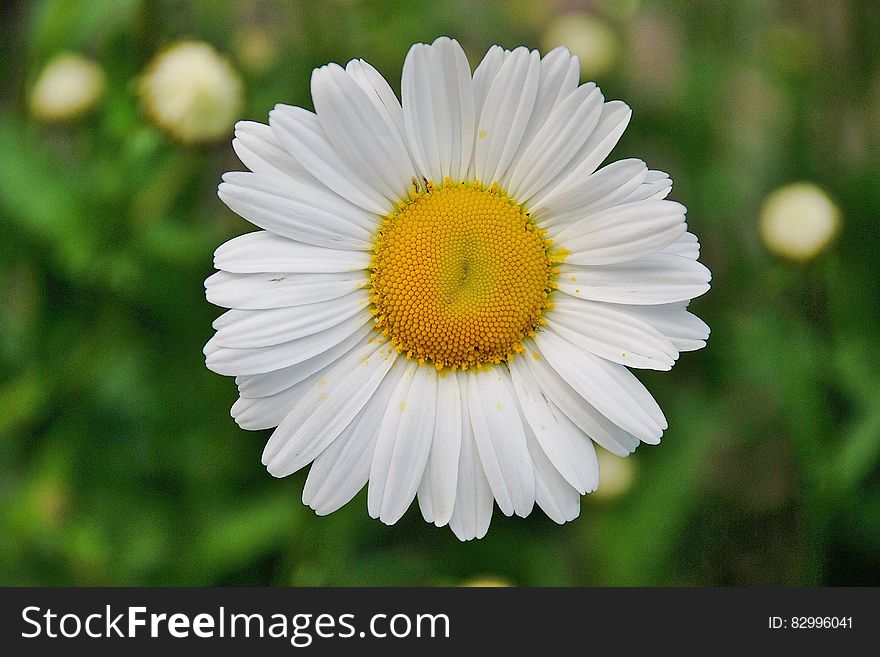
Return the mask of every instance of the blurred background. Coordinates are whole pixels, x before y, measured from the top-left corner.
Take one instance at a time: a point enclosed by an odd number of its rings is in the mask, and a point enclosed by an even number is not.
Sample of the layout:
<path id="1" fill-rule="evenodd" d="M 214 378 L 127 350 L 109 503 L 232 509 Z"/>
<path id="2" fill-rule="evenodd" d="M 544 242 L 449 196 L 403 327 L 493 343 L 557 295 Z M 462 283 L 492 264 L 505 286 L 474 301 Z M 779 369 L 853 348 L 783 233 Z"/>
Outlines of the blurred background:
<path id="1" fill-rule="evenodd" d="M 525 585 L 880 585 L 880 87 L 880 4 L 866 0 L 533 2 L 255 1 L 82 0 L 19 2 L 3 0 L 0 36 L 0 585 L 456 585 L 472 582 Z M 583 77 L 633 106 L 633 120 L 611 159 L 639 157 L 676 180 L 671 197 L 684 203 L 714 278 L 712 291 L 690 305 L 713 329 L 707 349 L 683 355 L 672 373 L 638 372 L 666 413 L 670 426 L 659 447 L 643 446 L 627 460 L 603 454 L 601 489 L 583 499 L 581 518 L 560 528 L 537 511 L 526 520 L 495 515 L 487 538 L 466 544 L 422 521 L 416 505 L 391 529 L 367 517 L 364 493 L 330 517 L 318 518 L 299 501 L 306 473 L 275 481 L 259 463 L 267 432 L 243 432 L 227 414 L 237 396 L 233 381 L 206 370 L 201 349 L 220 310 L 205 302 L 202 282 L 212 271 L 212 252 L 223 240 L 253 229 L 216 199 L 221 173 L 242 168 L 229 145 L 235 119 L 263 121 L 277 101 L 310 107 L 309 76 L 314 66 L 362 57 L 377 67 L 396 89 L 408 46 L 444 34 L 459 38 L 475 65 L 491 43 L 548 49 L 563 43 L 582 55 Z"/>

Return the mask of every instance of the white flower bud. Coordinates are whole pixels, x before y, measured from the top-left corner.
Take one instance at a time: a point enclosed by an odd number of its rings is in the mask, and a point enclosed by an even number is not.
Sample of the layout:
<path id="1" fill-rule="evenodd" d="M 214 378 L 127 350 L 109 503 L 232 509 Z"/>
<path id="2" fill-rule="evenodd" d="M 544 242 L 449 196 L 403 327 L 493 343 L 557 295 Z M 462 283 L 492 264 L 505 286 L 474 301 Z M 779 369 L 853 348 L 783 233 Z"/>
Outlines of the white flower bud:
<path id="1" fill-rule="evenodd" d="M 104 91 L 104 73 L 99 65 L 79 55 L 65 52 L 49 62 L 41 72 L 31 92 L 29 100 L 31 113 L 38 119 L 48 122 L 67 121 L 81 116 L 94 106 Z"/>
<path id="2" fill-rule="evenodd" d="M 840 212 L 838 208 L 825 192 L 811 183 L 804 182 L 787 185 L 773 192 L 764 202 L 759 218 L 759 232 L 766 247 L 776 254 L 793 260 L 806 261 L 816 256 L 828 245 L 837 232 L 840 222 Z"/>
<path id="3" fill-rule="evenodd" d="M 547 50 L 560 45 L 566 45 L 571 52 L 579 57 L 582 75 L 586 78 L 594 79 L 607 73 L 615 64 L 619 49 L 619 43 L 617 35 L 608 23 L 592 15 L 573 13 L 559 16 L 547 27 L 543 37 L 543 44 Z"/>
<path id="4" fill-rule="evenodd" d="M 459 584 L 460 587 L 475 587 L 479 588 L 484 587 L 512 587 L 513 585 L 508 580 L 495 576 L 490 575 L 486 576 L 479 576 L 464 581 Z"/>
<path id="5" fill-rule="evenodd" d="M 154 58 L 139 83 L 139 91 L 146 111 L 156 124 L 181 142 L 190 143 L 209 141 L 228 137 L 240 113 L 242 102 L 242 83 L 239 75 L 228 60 L 207 43 L 194 41 L 183 41 L 164 50 Z"/>
<path id="6" fill-rule="evenodd" d="M 591 498 L 613 499 L 621 496 L 631 488 L 635 477 L 635 467 L 631 457 L 620 457 L 600 448 L 597 451 L 600 475 L 598 489 L 591 494 Z"/>

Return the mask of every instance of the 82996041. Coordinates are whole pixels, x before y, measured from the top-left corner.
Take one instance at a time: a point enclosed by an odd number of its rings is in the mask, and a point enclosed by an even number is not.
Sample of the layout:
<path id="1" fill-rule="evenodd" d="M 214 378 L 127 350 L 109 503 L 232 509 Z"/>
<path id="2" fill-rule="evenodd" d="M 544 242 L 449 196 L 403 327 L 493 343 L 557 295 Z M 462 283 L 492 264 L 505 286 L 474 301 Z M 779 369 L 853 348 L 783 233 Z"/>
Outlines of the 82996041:
<path id="1" fill-rule="evenodd" d="M 827 616 L 794 616 L 786 618 L 778 616 L 770 616 L 768 619 L 768 627 L 771 629 L 853 629 L 853 619 L 851 616 L 847 617 Z"/>

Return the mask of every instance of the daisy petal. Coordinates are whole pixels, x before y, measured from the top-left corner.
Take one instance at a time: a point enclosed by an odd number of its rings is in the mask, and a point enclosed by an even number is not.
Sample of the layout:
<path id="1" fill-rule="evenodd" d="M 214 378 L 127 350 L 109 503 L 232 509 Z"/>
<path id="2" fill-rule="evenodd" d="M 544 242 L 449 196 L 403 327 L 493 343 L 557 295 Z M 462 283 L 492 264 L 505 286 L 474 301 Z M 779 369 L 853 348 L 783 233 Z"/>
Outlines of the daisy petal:
<path id="1" fill-rule="evenodd" d="M 528 426 L 544 453 L 563 478 L 582 494 L 595 490 L 598 484 L 598 461 L 592 441 L 563 413 L 554 413 L 552 405 L 545 396 L 523 358 L 517 358 L 509 362 L 512 380 L 522 412 Z"/>
<path id="2" fill-rule="evenodd" d="M 540 331 L 534 340 L 542 354 L 561 377 L 580 395 L 607 418 L 628 432 L 647 442 L 657 442 L 666 426 L 662 411 L 641 383 L 625 368 L 583 351 L 552 331 Z"/>
<path id="3" fill-rule="evenodd" d="M 434 523 L 434 508 L 431 479 L 430 465 L 427 466 L 423 475 L 417 493 L 418 505 L 424 520 L 429 523 Z"/>
<path id="4" fill-rule="evenodd" d="M 609 420 L 592 406 L 561 377 L 542 357 L 536 346 L 532 343 L 530 353 L 522 359 L 527 365 L 548 401 L 551 409 L 558 418 L 560 413 L 566 416 L 582 431 L 598 444 L 613 453 L 623 456 L 633 452 L 641 440 Z"/>
<path id="5" fill-rule="evenodd" d="M 369 439 L 362 436 L 356 436 L 355 432 L 366 412 L 377 406 L 372 399 L 358 413 L 343 431 L 315 458 L 310 467 L 302 495 L 303 503 L 314 509 L 318 507 L 324 509 L 319 503 L 315 505 L 315 497 L 323 493 L 328 494 L 327 487 L 330 472 L 335 474 L 334 480 L 343 485 L 351 479 L 350 495 L 341 496 L 344 500 L 329 512 L 336 510 L 348 502 L 364 487 L 368 474 L 362 478 L 354 476 L 361 462 L 349 460 L 343 465 L 339 457 L 353 443 L 356 449 L 348 449 L 349 453 L 362 451 L 357 447 L 362 447 L 369 443 Z M 373 397 L 378 396 L 383 384 L 388 380 L 391 374 L 388 373 Z M 338 474 L 340 469 L 347 475 L 343 480 Z M 317 515 L 326 515 L 326 513 L 317 513 Z"/>
<path id="6" fill-rule="evenodd" d="M 246 172 L 230 172 L 223 175 L 223 181 L 231 186 L 243 187 L 271 196 L 275 203 L 279 199 L 290 202 L 294 205 L 284 205 L 292 210 L 292 219 L 301 219 L 307 223 L 335 226 L 334 222 L 338 220 L 346 222 L 363 231 L 362 235 L 369 237 L 375 229 L 377 221 L 376 215 L 348 201 L 319 183 L 314 184 L 304 183 L 281 175 L 257 174 Z"/>
<path id="7" fill-rule="evenodd" d="M 270 126 L 287 152 L 293 154 L 299 163 L 314 177 L 335 193 L 368 211 L 381 215 L 386 214 L 393 209 L 393 204 L 371 185 L 355 174 L 328 140 L 315 114 L 301 108 L 279 104 L 269 114 Z"/>
<path id="8" fill-rule="evenodd" d="M 366 275 L 349 273 L 313 274 L 270 273 L 236 274 L 220 271 L 205 280 L 206 298 L 210 303 L 227 308 L 252 309 L 267 309 L 311 304 L 340 297 L 365 287 L 367 280 Z"/>
<path id="9" fill-rule="evenodd" d="M 547 319 L 548 327 L 578 346 L 607 360 L 631 367 L 664 370 L 670 369 L 679 355 L 677 350 L 665 336 L 650 325 L 626 313 L 599 302 L 593 302 L 560 295 Z"/>
<path id="10" fill-rule="evenodd" d="M 472 79 L 467 58 L 457 41 L 441 36 L 430 45 L 417 44 L 412 47 L 404 63 L 401 85 L 407 138 L 415 160 L 426 177 L 439 183 L 448 177 L 459 181 L 467 176 L 474 144 L 476 122 Z"/>
<path id="11" fill-rule="evenodd" d="M 294 199 L 280 191 L 283 186 L 280 180 L 245 172 L 233 172 L 224 175 L 224 180 L 218 188 L 218 195 L 228 207 L 255 225 L 288 238 L 321 247 L 366 250 L 370 249 L 372 245 L 370 233 L 365 226 L 371 225 L 365 214 L 358 218 L 353 213 L 345 214 L 344 200 L 335 195 L 302 185 L 299 190 L 291 189 L 291 194 L 299 194 L 299 198 Z"/>
<path id="12" fill-rule="evenodd" d="M 661 252 L 672 255 L 676 255 L 694 260 L 698 260 L 700 253 L 700 245 L 697 237 L 693 233 L 686 232 L 671 244 L 664 248 Z"/>
<path id="13" fill-rule="evenodd" d="M 611 101 L 604 104 L 600 118 L 595 128 L 579 151 L 559 174 L 555 180 L 535 195 L 532 199 L 532 205 L 536 207 L 544 206 L 554 200 L 559 195 L 569 192 L 572 188 L 579 187 L 598 167 L 605 159 L 614 147 L 628 125 L 632 112 L 626 104 L 620 101 Z"/>
<path id="14" fill-rule="evenodd" d="M 367 308 L 370 302 L 367 291 L 358 291 L 340 298 L 301 306 L 263 310 L 229 310 L 214 321 L 213 325 L 216 330 L 215 341 L 220 346 L 235 349 L 250 349 L 278 344 L 315 334 L 337 325 Z"/>
<path id="15" fill-rule="evenodd" d="M 532 211 L 543 228 L 564 227 L 590 215 L 618 204 L 640 186 L 648 174 L 648 170 L 643 161 L 634 158 L 617 161 L 599 169 L 588 177 L 584 184 L 571 188 L 567 193 L 557 196 L 551 203 L 532 207 Z M 558 230 L 549 230 L 549 234 L 555 235 Z"/>
<path id="16" fill-rule="evenodd" d="M 217 346 L 216 335 L 205 345 L 206 364 L 209 369 L 221 375 L 233 376 L 262 374 L 284 368 L 304 361 L 317 355 L 338 344 L 369 323 L 371 318 L 357 314 L 352 317 L 326 330 L 296 340 L 292 340 L 268 347 L 248 349 L 233 349 Z"/>
<path id="17" fill-rule="evenodd" d="M 306 389 L 315 382 L 320 375 L 319 372 L 272 395 L 256 398 L 240 397 L 233 405 L 231 411 L 232 416 L 240 427 L 247 430 L 259 430 L 273 428 L 279 425 L 294 404 Z"/>
<path id="18" fill-rule="evenodd" d="M 478 123 L 476 143 L 474 154 L 474 177 L 486 184 L 501 180 L 518 149 L 529 122 L 534 105 L 540 76 L 540 57 L 536 50 L 531 52 L 521 46 L 515 50 L 504 61 L 489 89 Z"/>
<path id="19" fill-rule="evenodd" d="M 396 385 L 403 373 L 405 366 L 402 359 L 397 359 L 369 401 L 342 434 L 336 439 L 315 459 L 310 468 L 303 492 L 303 502 L 311 507 L 319 515 L 327 515 L 337 510 L 347 503 L 366 485 L 382 419 Z"/>
<path id="20" fill-rule="evenodd" d="M 531 465 L 522 424 L 517 410 L 515 396 L 503 368 L 497 367 L 487 371 L 482 371 L 468 376 L 468 405 L 474 434 L 481 462 L 499 507 L 505 515 L 516 514 L 523 517 L 529 514 L 534 504 L 534 473 Z"/>
<path id="21" fill-rule="evenodd" d="M 424 472 L 430 451 L 434 424 L 437 395 L 437 371 L 432 367 L 420 367 L 416 361 L 411 361 L 395 389 L 383 418 L 371 466 L 368 491 L 368 510 L 371 517 L 378 518 L 385 524 L 394 524 L 401 518 L 414 499 Z"/>
<path id="22" fill-rule="evenodd" d="M 280 174 L 298 181 L 314 185 L 321 185 L 313 176 L 283 149 L 270 126 L 252 121 L 239 121 L 235 126 L 235 137 L 232 143 L 233 148 L 241 161 L 251 172 L 273 176 Z"/>
<path id="23" fill-rule="evenodd" d="M 539 84 L 534 105 L 528 126 L 522 140 L 520 151 L 532 144 L 537 134 L 541 131 L 552 111 L 578 87 L 580 75 L 580 65 L 577 57 L 573 56 L 567 48 L 560 46 L 550 51 L 541 59 Z"/>
<path id="24" fill-rule="evenodd" d="M 370 262 L 370 254 L 363 251 L 355 251 L 328 249 L 290 240 L 268 231 L 256 231 L 231 239 L 219 247 L 214 253 L 214 265 L 217 269 L 234 273 L 263 273 L 267 272 L 320 273 L 348 272 L 366 269 Z"/>
<path id="25" fill-rule="evenodd" d="M 301 362 L 276 370 L 262 374 L 237 376 L 235 380 L 242 398 L 256 398 L 274 395 L 304 380 L 335 362 L 352 348 L 363 340 L 372 329 L 371 323 L 366 323 L 353 333 L 338 343 L 316 355 Z"/>
<path id="26" fill-rule="evenodd" d="M 424 177 L 439 183 L 443 181 L 443 171 L 440 152 L 440 141 L 447 147 L 452 138 L 449 116 L 442 105 L 436 106 L 432 96 L 433 84 L 428 72 L 439 58 L 435 54 L 426 44 L 414 44 L 407 55 L 404 63 L 401 84 L 401 90 L 406 136 L 415 162 Z M 437 61 L 437 67 L 442 67 L 442 61 Z M 440 114 L 435 118 L 435 111 Z"/>
<path id="27" fill-rule="evenodd" d="M 632 305 L 602 304 L 628 315 L 651 326 L 666 337 L 679 352 L 698 350 L 705 346 L 710 333 L 709 327 L 698 317 L 687 311 L 685 307 L 677 303 L 646 306 Z"/>
<path id="28" fill-rule="evenodd" d="M 657 200 L 666 198 L 672 189 L 672 181 L 667 173 L 660 171 L 650 170 L 642 184 L 625 198 L 622 202 L 626 203 L 644 200 L 653 199 Z"/>
<path id="29" fill-rule="evenodd" d="M 269 439 L 263 452 L 262 462 L 274 477 L 283 477 L 295 472 L 313 460 L 341 433 L 368 402 L 397 357 L 393 347 L 373 341 L 367 341 L 343 357 L 305 391 Z"/>
<path id="30" fill-rule="evenodd" d="M 473 76 L 473 86 L 476 117 L 481 114 L 491 86 L 500 71 L 503 64 L 512 53 L 497 45 L 492 45 L 475 70 Z"/>
<path id="31" fill-rule="evenodd" d="M 349 61 L 345 68 L 346 72 L 364 91 L 369 99 L 374 105 L 386 123 L 390 124 L 401 138 L 405 135 L 405 130 L 401 105 L 387 81 L 376 69 L 364 60 L 357 59 Z"/>
<path id="32" fill-rule="evenodd" d="M 413 177 L 417 172 L 413 169 L 406 146 L 398 130 L 377 107 L 359 84 L 338 65 L 330 64 L 315 70 L 312 75 L 311 90 L 317 116 L 324 133 L 335 148 L 340 157 L 368 183 L 393 203 L 406 196 Z"/>
<path id="33" fill-rule="evenodd" d="M 536 502 L 549 518 L 560 525 L 578 518 L 580 511 L 580 493 L 567 482 L 549 460 L 542 450 L 528 426 L 526 430 L 529 452 L 534 464 Z"/>
<path id="34" fill-rule="evenodd" d="M 671 243 L 685 232 L 685 207 L 672 201 L 656 201 L 647 201 L 612 207 L 577 221 L 564 228 L 552 238 L 569 252 L 564 261 L 570 265 L 608 265 L 632 260 L 655 253 Z"/>
<path id="35" fill-rule="evenodd" d="M 459 385 L 458 375 L 454 372 L 449 372 L 438 378 L 436 419 L 426 475 L 428 491 L 431 500 L 432 520 L 437 526 L 444 526 L 449 522 L 455 503 L 458 478 L 459 454 L 461 448 L 463 395 Z"/>
<path id="36" fill-rule="evenodd" d="M 449 527 L 460 541 L 465 541 L 483 538 L 488 530 L 493 512 L 493 494 L 480 460 L 475 441 L 472 425 L 467 406 L 463 405 L 462 409 L 463 415 L 461 445 L 459 455 L 455 505 L 449 521 Z M 460 381 L 462 388 L 466 385 L 464 381 Z"/>
<path id="37" fill-rule="evenodd" d="M 614 303 L 654 305 L 686 300 L 702 295 L 709 289 L 710 271 L 700 263 L 689 258 L 663 253 L 659 253 L 638 259 L 606 266 L 580 266 L 565 264 L 559 265 L 558 290 L 580 298 Z"/>
<path id="38" fill-rule="evenodd" d="M 505 188 L 522 203 L 528 203 L 534 194 L 551 182 L 575 155 L 586 141 L 599 119 L 604 99 L 595 84 L 589 82 L 572 92 L 553 109 L 531 142 L 513 164 L 506 178 Z"/>

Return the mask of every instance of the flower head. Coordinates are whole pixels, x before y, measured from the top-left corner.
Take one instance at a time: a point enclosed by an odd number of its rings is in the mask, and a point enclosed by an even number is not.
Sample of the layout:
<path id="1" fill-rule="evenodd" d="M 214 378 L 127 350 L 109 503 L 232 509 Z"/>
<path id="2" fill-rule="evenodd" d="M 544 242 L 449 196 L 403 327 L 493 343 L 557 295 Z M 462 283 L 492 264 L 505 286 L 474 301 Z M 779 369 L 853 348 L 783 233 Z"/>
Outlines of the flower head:
<path id="1" fill-rule="evenodd" d="M 773 192 L 765 201 L 762 207 L 759 220 L 759 231 L 764 243 L 769 250 L 779 255 L 793 260 L 804 261 L 814 258 L 829 244 L 836 234 L 840 223 L 840 210 L 823 190 L 813 184 L 804 182 L 787 185 Z"/>
<path id="2" fill-rule="evenodd" d="M 41 72 L 30 94 L 29 101 L 31 112 L 35 117 L 46 122 L 65 121 L 80 117 L 93 107 L 103 93 L 104 85 L 104 72 L 98 64 L 78 54 L 64 53 L 49 62 Z"/>
<path id="3" fill-rule="evenodd" d="M 632 459 L 620 457 L 601 448 L 597 453 L 602 485 L 594 492 L 595 498 L 611 500 L 623 495 L 632 487 L 635 477 L 635 466 Z"/>
<path id="4" fill-rule="evenodd" d="M 587 13 L 569 13 L 559 15 L 548 25 L 543 36 L 543 43 L 550 48 L 564 44 L 579 58 L 583 75 L 596 78 L 606 74 L 614 67 L 618 56 L 619 46 L 619 38 L 611 26 L 600 18 Z"/>
<path id="5" fill-rule="evenodd" d="M 241 395 L 231 412 L 244 429 L 275 428 L 262 459 L 271 474 L 283 477 L 311 464 L 302 499 L 322 516 L 342 506 L 368 483 L 368 513 L 388 524 L 398 521 L 416 497 L 425 520 L 450 527 L 462 541 L 485 535 L 496 503 L 503 514 L 527 516 L 536 503 L 559 524 L 577 517 L 581 494 L 597 489 L 599 473 L 594 441 L 620 456 L 631 453 L 640 442 L 657 443 L 667 423 L 655 401 L 627 367 L 669 370 L 681 352 L 703 347 L 709 328 L 685 309 L 690 299 L 708 290 L 709 271 L 698 262 L 698 239 L 686 231 L 684 206 L 666 199 L 672 186 L 668 176 L 630 158 L 599 168 L 628 124 L 631 110 L 620 101 L 606 101 L 594 83 L 579 85 L 579 61 L 564 47 L 547 53 L 493 46 L 473 74 L 457 41 L 442 37 L 430 45 L 413 45 L 403 67 L 402 105 L 381 75 L 362 59 L 316 69 L 311 80 L 315 112 L 279 104 L 269 115 L 269 125 L 239 122 L 233 146 L 249 172 L 227 173 L 218 191 L 223 202 L 261 229 L 226 242 L 214 253 L 218 272 L 205 281 L 209 301 L 230 309 L 215 321 L 216 334 L 205 347 L 208 368 L 235 377 Z"/>
<path id="6" fill-rule="evenodd" d="M 156 56 L 139 82 L 139 91 L 146 111 L 156 124 L 182 143 L 191 143 L 215 140 L 227 135 L 241 109 L 242 101 L 242 85 L 240 76 L 228 60 L 217 52 L 210 44 L 196 41 L 182 41 L 171 46 Z"/>

